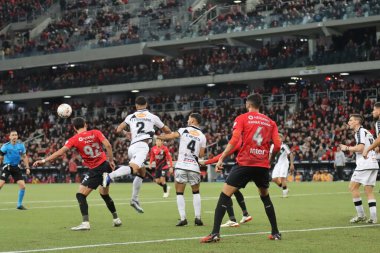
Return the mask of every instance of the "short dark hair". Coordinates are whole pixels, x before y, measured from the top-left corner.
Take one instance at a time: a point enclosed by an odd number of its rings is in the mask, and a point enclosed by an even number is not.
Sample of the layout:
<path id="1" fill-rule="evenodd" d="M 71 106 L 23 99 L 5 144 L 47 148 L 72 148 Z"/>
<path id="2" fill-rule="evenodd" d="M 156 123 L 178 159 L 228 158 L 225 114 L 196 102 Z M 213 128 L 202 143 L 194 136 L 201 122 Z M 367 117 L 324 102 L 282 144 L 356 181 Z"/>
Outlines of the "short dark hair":
<path id="1" fill-rule="evenodd" d="M 198 113 L 192 113 L 191 112 L 190 117 L 196 120 L 198 124 L 201 124 L 202 120 L 202 116 Z"/>
<path id="2" fill-rule="evenodd" d="M 259 109 L 262 104 L 262 98 L 260 94 L 256 93 L 255 94 L 249 95 L 247 98 L 247 102 L 251 104 L 254 108 Z"/>
<path id="3" fill-rule="evenodd" d="M 360 114 L 352 114 L 351 113 L 350 118 L 352 117 L 358 120 L 359 120 L 359 122 L 361 125 L 364 121 L 364 117 Z"/>
<path id="4" fill-rule="evenodd" d="M 72 124 L 74 127 L 74 128 L 78 130 L 79 129 L 84 128 L 85 124 L 86 124 L 86 120 L 84 118 L 80 117 L 77 117 L 72 120 Z"/>
<path id="5" fill-rule="evenodd" d="M 143 106 L 141 105 L 146 105 L 147 103 L 147 101 L 145 97 L 143 96 L 138 96 L 135 100 L 135 104 L 138 105 Z"/>
<path id="6" fill-rule="evenodd" d="M 376 102 L 374 105 L 374 107 L 379 108 L 380 108 L 380 102 Z"/>

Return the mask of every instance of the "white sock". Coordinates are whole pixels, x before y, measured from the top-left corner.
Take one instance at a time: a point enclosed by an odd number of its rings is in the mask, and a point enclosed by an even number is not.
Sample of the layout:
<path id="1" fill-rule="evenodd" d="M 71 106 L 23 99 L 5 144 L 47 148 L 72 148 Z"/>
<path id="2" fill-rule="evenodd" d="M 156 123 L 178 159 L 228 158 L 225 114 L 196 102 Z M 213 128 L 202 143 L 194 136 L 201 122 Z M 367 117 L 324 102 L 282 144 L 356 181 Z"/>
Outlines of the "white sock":
<path id="1" fill-rule="evenodd" d="M 131 168 L 128 166 L 122 166 L 120 167 L 116 170 L 109 174 L 109 176 L 113 182 L 115 178 L 116 178 L 130 174 L 131 174 Z"/>
<path id="2" fill-rule="evenodd" d="M 185 203 L 184 196 L 182 195 L 177 195 L 177 205 L 180 216 L 181 221 L 186 219 L 185 207 Z"/>
<path id="3" fill-rule="evenodd" d="M 134 200 L 138 202 L 139 201 L 138 198 L 139 193 L 143 180 L 141 177 L 137 176 L 134 179 L 133 183 L 132 200 Z"/>
<path id="4" fill-rule="evenodd" d="M 362 199 L 360 198 L 353 198 L 353 202 L 354 202 L 357 213 L 359 217 L 363 217 L 365 216 L 364 209 L 362 203 Z"/>
<path id="5" fill-rule="evenodd" d="M 376 205 L 376 201 L 375 199 L 371 199 L 369 200 L 368 201 L 369 208 L 370 214 L 370 218 L 374 220 L 377 220 L 377 214 Z"/>
<path id="6" fill-rule="evenodd" d="M 200 220 L 201 216 L 201 197 L 199 193 L 195 194 L 193 194 L 193 203 L 195 214 L 195 218 L 199 218 Z"/>

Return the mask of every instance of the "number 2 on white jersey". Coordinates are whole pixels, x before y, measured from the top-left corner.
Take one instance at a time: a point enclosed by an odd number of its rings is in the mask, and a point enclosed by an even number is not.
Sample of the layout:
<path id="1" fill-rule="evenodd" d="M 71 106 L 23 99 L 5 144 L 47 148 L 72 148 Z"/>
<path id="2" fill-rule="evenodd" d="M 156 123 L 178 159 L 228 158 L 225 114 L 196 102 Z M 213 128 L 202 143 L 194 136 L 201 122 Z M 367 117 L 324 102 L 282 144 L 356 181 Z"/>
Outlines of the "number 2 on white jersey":
<path id="1" fill-rule="evenodd" d="M 255 132 L 253 136 L 252 140 L 256 142 L 258 146 L 260 146 L 263 140 L 263 138 L 261 134 L 262 127 L 258 127 Z"/>

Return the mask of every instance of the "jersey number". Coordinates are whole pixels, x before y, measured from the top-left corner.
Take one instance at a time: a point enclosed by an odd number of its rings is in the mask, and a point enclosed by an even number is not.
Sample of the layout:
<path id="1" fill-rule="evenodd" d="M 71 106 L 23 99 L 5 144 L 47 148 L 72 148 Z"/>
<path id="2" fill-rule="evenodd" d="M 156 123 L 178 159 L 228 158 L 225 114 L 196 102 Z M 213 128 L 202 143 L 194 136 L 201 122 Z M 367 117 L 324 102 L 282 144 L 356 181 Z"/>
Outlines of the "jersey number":
<path id="1" fill-rule="evenodd" d="M 84 146 L 83 150 L 86 155 L 92 158 L 97 157 L 101 154 L 100 151 L 100 147 L 98 143 L 93 143 L 92 145 L 88 145 Z"/>
<path id="2" fill-rule="evenodd" d="M 262 127 L 258 127 L 255 133 L 254 134 L 252 139 L 259 145 L 257 146 L 260 146 L 263 140 L 263 138 L 261 134 Z"/>
<path id="3" fill-rule="evenodd" d="M 144 122 L 137 122 L 136 126 L 138 127 L 137 134 L 144 133 L 146 132 L 143 130 L 145 126 Z"/>
<path id="4" fill-rule="evenodd" d="M 191 140 L 187 146 L 187 147 L 193 154 L 195 151 L 195 140 Z"/>

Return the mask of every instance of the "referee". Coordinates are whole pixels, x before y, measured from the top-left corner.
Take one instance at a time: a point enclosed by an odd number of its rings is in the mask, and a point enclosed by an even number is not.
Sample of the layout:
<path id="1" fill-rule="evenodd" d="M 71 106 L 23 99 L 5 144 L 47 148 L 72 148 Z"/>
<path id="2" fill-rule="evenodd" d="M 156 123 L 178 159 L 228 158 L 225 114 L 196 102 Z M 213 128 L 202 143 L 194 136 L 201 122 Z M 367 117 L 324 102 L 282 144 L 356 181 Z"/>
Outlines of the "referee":
<path id="1" fill-rule="evenodd" d="M 2 167 L 2 171 L 0 177 L 0 191 L 10 174 L 19 186 L 19 190 L 17 206 L 17 210 L 27 210 L 22 204 L 23 199 L 25 192 L 25 182 L 22 175 L 21 171 L 20 162 L 22 158 L 26 170 L 26 174 L 30 175 L 30 170 L 28 158 L 26 155 L 26 150 L 25 146 L 22 142 L 18 140 L 18 134 L 16 130 L 12 130 L 9 137 L 10 141 L 1 146 L 0 153 L 0 165 L 4 159 L 4 164 Z"/>

